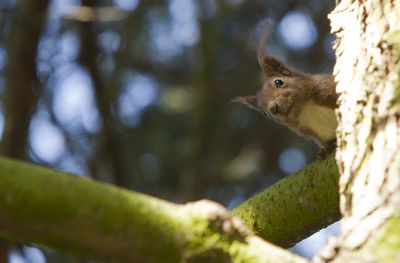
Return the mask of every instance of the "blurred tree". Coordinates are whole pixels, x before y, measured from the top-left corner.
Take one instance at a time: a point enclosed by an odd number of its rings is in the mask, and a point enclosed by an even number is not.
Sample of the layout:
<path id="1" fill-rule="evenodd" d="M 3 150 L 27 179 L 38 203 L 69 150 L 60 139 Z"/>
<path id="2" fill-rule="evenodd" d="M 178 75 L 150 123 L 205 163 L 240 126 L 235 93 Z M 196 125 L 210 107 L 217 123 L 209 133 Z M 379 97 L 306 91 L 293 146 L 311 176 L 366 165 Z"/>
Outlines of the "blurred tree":
<path id="1" fill-rule="evenodd" d="M 4 129 L 2 139 L 0 145 L 0 153 L 14 158 L 23 159 L 27 159 L 28 148 L 27 143 L 28 131 L 32 116 L 35 111 L 40 89 L 36 75 L 37 67 L 36 60 L 38 44 L 46 17 L 46 11 L 49 4 L 47 0 L 40 0 L 36 2 L 24 1 L 18 2 L 18 9 L 12 19 L 14 24 L 7 38 L 6 45 L 7 60 L 8 62 L 4 74 L 5 74 L 6 88 L 2 98 L 5 121 Z M 0 262 L 7 262 L 9 251 L 12 246 L 7 241 L 0 241 Z"/>
<path id="2" fill-rule="evenodd" d="M 32 115 L 35 111 L 40 92 L 36 75 L 37 69 L 36 58 L 38 45 L 45 20 L 48 4 L 48 0 L 41 0 L 33 4 L 28 1 L 19 1 L 14 20 L 14 25 L 8 37 L 7 43 L 7 64 L 5 72 L 6 87 L 4 96 L 3 97 L 5 121 L 4 132 L 1 143 L 1 153 L 15 158 L 22 159 L 26 159 L 28 149 L 27 144 L 28 130 Z"/>

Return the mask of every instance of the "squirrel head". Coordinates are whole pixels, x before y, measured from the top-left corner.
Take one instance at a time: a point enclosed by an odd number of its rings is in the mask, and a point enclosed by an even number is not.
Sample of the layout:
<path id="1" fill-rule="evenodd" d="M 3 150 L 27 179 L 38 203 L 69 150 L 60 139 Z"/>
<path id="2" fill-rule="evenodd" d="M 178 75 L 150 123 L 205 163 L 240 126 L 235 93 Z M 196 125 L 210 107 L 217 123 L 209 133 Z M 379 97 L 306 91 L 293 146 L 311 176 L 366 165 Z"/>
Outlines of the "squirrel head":
<path id="1" fill-rule="evenodd" d="M 255 95 L 240 97 L 235 98 L 233 101 L 242 103 L 249 107 L 258 111 L 265 115 L 270 117 L 278 121 L 287 123 L 296 122 L 296 119 L 305 103 L 310 99 L 310 95 L 313 85 L 313 81 L 311 77 L 305 74 L 293 70 L 284 64 L 284 63 L 272 56 L 265 55 L 258 59 L 260 65 L 267 77 L 267 80 L 261 90 Z"/>

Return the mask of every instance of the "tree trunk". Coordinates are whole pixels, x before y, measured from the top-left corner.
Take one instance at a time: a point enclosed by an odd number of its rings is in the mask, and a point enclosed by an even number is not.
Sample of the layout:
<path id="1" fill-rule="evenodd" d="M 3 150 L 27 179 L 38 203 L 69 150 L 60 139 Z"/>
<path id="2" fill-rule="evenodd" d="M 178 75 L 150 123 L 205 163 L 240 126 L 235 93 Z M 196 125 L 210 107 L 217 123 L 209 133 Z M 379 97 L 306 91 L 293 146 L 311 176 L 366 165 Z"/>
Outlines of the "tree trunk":
<path id="1" fill-rule="evenodd" d="M 343 216 L 341 236 L 336 240 L 332 240 L 316 259 L 317 262 L 400 262 L 400 218 L 399 214 L 400 200 L 400 96 L 400 82 L 399 78 L 400 68 L 400 1 L 379 1 L 375 0 L 355 1 L 345 0 L 340 3 L 331 14 L 332 32 L 337 34 L 336 50 L 337 62 L 335 68 L 336 78 L 338 82 L 337 91 L 341 93 L 339 110 L 338 149 L 336 157 L 341 175 L 339 184 L 341 212 Z"/>
<path id="2" fill-rule="evenodd" d="M 21 159 L 25 159 L 27 155 L 27 140 L 29 127 L 31 118 L 36 108 L 38 88 L 39 88 L 36 69 L 36 63 L 37 49 L 40 37 L 47 15 L 48 0 L 31 1 L 27 0 L 23 1 L 19 1 L 17 14 L 9 37 L 7 41 L 7 48 L 8 60 L 5 72 L 6 82 L 6 87 L 4 97 L 5 121 L 4 134 L 0 146 L 0 152 L 10 157 Z"/>

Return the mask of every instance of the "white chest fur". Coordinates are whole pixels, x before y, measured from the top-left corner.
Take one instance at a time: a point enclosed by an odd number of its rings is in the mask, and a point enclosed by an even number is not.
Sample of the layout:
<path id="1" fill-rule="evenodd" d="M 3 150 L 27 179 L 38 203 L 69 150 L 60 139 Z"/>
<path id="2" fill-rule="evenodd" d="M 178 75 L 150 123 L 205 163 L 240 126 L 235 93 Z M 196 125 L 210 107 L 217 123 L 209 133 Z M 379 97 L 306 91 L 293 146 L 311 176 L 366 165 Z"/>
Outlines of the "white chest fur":
<path id="1" fill-rule="evenodd" d="M 308 102 L 305 106 L 299 115 L 299 122 L 300 126 L 313 130 L 322 140 L 327 141 L 335 138 L 335 131 L 337 126 L 337 122 L 336 117 L 334 110 L 327 107 L 321 106 L 313 102 Z"/>

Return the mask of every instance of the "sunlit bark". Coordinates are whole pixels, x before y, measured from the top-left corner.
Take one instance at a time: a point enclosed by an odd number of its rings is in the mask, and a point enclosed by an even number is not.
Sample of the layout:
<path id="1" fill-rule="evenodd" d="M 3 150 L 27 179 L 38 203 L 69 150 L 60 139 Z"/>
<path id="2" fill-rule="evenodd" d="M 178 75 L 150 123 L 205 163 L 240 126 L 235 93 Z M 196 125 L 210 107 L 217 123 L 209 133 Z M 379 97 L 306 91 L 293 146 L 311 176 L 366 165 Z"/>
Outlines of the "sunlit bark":
<path id="1" fill-rule="evenodd" d="M 331 14 L 332 30 L 337 36 L 336 51 L 337 61 L 335 71 L 338 83 L 337 90 L 342 94 L 340 98 L 337 160 L 340 172 L 340 204 L 343 217 L 342 224 L 342 233 L 337 241 L 331 241 L 329 246 L 322 251 L 316 261 L 323 262 L 395 262 L 399 260 L 400 242 L 399 228 L 400 186 L 400 116 L 399 98 L 400 86 L 399 74 L 400 70 L 400 2 L 371 0 L 363 1 L 347 1 L 342 1 Z"/>

